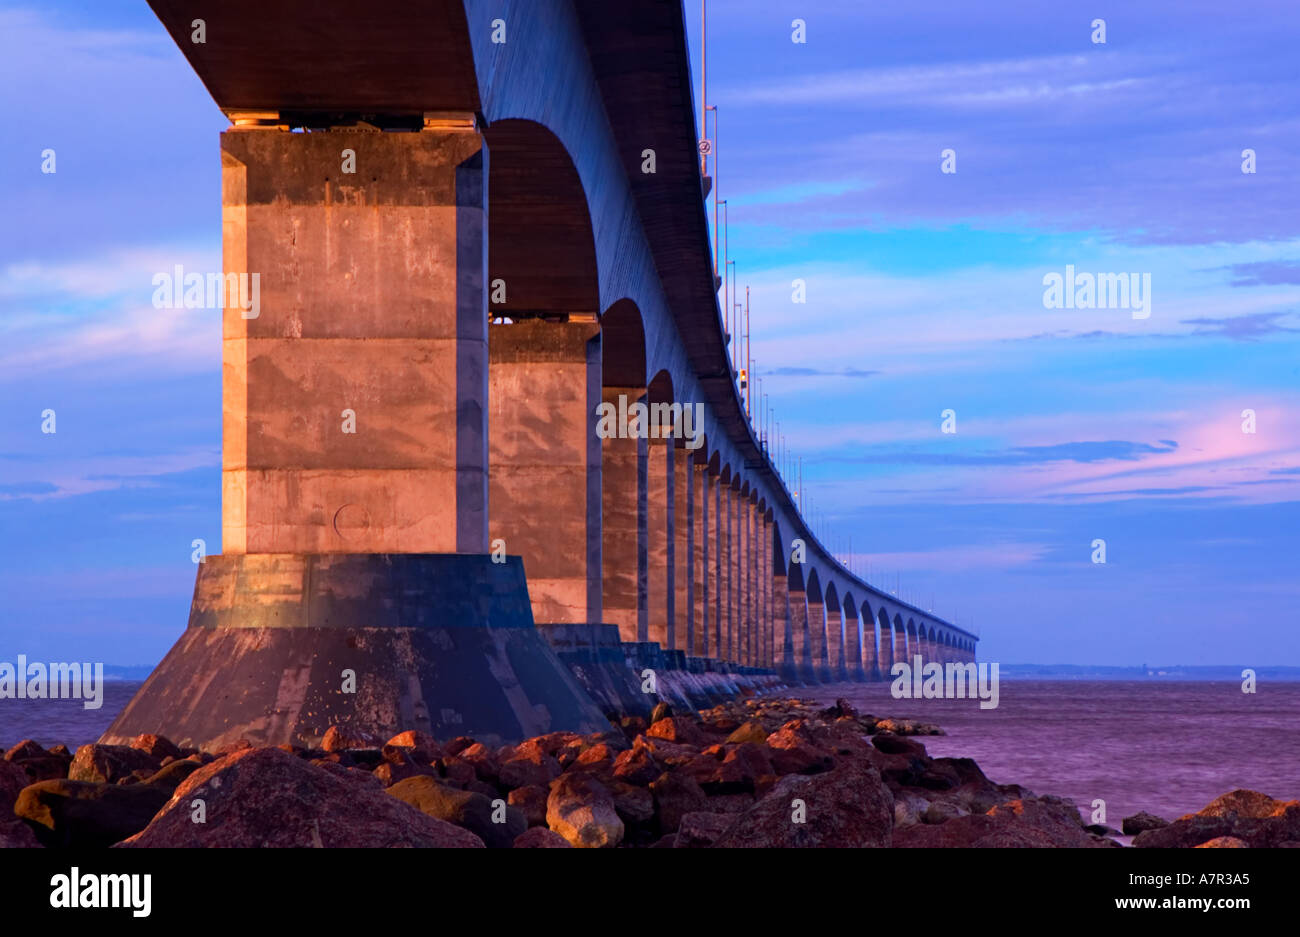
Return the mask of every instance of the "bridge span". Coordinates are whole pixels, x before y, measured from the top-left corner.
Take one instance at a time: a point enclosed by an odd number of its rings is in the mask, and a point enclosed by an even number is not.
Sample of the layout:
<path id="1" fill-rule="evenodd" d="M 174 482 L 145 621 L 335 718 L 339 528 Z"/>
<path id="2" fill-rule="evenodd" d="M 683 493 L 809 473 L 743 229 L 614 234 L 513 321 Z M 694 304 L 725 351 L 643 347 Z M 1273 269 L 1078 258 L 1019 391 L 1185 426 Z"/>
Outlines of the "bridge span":
<path id="1" fill-rule="evenodd" d="M 600 724 L 600 713 L 540 635 L 615 625 L 618 638 L 699 672 L 776 673 L 787 682 L 881 679 L 896 660 L 973 661 L 977 637 L 854 576 L 814 537 L 745 411 L 727 348 L 704 200 L 683 9 L 680 0 L 373 0 L 364 4 L 280 4 L 249 0 L 149 0 L 154 10 L 231 125 L 221 137 L 224 271 L 261 277 L 258 315 L 231 305 L 223 313 L 223 553 L 200 566 L 188 630 L 105 737 L 112 740 L 151 730 L 194 741 L 314 741 L 328 724 L 510 736 Z M 700 413 L 700 425 L 624 421 L 604 432 L 602 413 L 636 414 L 640 402 L 653 414 Z"/>

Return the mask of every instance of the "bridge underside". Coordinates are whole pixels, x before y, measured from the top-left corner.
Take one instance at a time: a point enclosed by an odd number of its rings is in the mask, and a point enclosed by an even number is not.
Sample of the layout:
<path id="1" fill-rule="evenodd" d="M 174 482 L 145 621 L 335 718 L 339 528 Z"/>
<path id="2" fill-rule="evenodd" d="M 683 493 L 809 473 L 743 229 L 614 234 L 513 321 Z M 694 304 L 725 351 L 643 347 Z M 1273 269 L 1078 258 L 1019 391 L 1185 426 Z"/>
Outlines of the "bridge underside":
<path id="1" fill-rule="evenodd" d="M 253 314 L 232 302 L 223 313 L 223 551 L 201 566 L 188 630 L 104 737 L 109 742 L 152 731 L 204 747 L 235 740 L 313 745 L 334 723 L 378 737 L 408 728 L 509 740 L 550 730 L 595 731 L 606 713 L 652 705 L 629 674 L 656 669 L 660 693 L 688 706 L 787 680 L 880 679 L 897 660 L 973 660 L 974 641 L 848 578 L 809 535 L 740 410 L 721 335 L 702 207 L 680 4 L 667 0 L 612 5 L 568 0 L 376 0 L 361 7 L 326 3 L 298 16 L 265 1 L 151 0 L 152 6 L 233 126 L 222 137 L 224 271 L 260 276 L 260 308 Z M 702 404 L 706 418 L 694 436 L 662 435 L 663 409 Z M 659 172 L 641 171 L 645 146 L 658 149 Z M 806 538 L 810 559 L 791 557 L 795 538 Z M 612 434 L 600 426 L 606 406 L 618 414 Z"/>

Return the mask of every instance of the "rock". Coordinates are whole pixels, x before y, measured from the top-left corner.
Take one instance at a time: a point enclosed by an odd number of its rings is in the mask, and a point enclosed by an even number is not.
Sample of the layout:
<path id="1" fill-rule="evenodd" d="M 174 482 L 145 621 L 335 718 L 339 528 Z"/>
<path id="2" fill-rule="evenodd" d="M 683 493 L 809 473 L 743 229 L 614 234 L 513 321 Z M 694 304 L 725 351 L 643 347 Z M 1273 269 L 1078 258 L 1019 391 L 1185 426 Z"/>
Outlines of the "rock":
<path id="1" fill-rule="evenodd" d="M 436 766 L 441 776 L 451 781 L 459 783 L 462 787 L 477 779 L 477 773 L 473 765 L 455 756 L 445 756 L 436 762 Z"/>
<path id="2" fill-rule="evenodd" d="M 726 739 L 726 744 L 738 744 L 746 742 L 761 743 L 765 742 L 769 733 L 759 721 L 751 719 L 743 723 L 728 735 Z"/>
<path id="3" fill-rule="evenodd" d="M 660 831 L 665 834 L 675 831 L 679 828 L 684 814 L 706 811 L 708 799 L 704 791 L 694 779 L 684 772 L 669 773 L 665 772 L 649 785 L 649 790 L 653 797 Z"/>
<path id="4" fill-rule="evenodd" d="M 928 824 L 939 824 L 961 816 L 968 815 L 968 811 L 955 804 L 943 801 L 937 801 L 930 803 L 920 817 L 921 821 Z"/>
<path id="5" fill-rule="evenodd" d="M 488 784 L 495 785 L 499 779 L 500 763 L 496 753 L 481 743 L 476 742 L 460 751 L 457 757 L 473 766 L 478 779 Z"/>
<path id="6" fill-rule="evenodd" d="M 408 730 L 393 737 L 384 745 L 382 750 L 387 758 L 389 749 L 404 750 L 409 759 L 417 764 L 430 765 L 444 754 L 434 737 L 422 732 L 414 730 Z"/>
<path id="7" fill-rule="evenodd" d="M 580 773 L 565 773 L 552 783 L 547 806 L 547 823 L 550 829 L 561 835 L 573 846 L 583 848 L 615 847 L 622 841 L 625 830 L 623 821 L 618 815 L 611 792 L 596 778 Z"/>
<path id="8" fill-rule="evenodd" d="M 188 777 L 146 829 L 118 845 L 126 847 L 425 847 L 482 847 L 482 840 L 468 831 L 432 817 L 384 792 L 367 773 L 352 781 L 271 747 L 240 750 L 209 763 Z M 192 822 L 193 801 L 205 804 L 206 823 Z"/>
<path id="9" fill-rule="evenodd" d="M 41 848 L 42 845 L 30 827 L 22 821 L 16 818 L 5 818 L 0 820 L 0 849 Z"/>
<path id="10" fill-rule="evenodd" d="M 47 751 L 33 740 L 28 739 L 20 742 L 9 749 L 5 754 L 5 760 L 22 768 L 27 776 L 30 783 L 43 780 L 62 779 L 66 777 L 72 760 L 66 753 L 66 749 L 61 753 L 53 750 Z"/>
<path id="11" fill-rule="evenodd" d="M 615 809 L 627 828 L 647 824 L 655 815 L 654 797 L 646 788 L 620 781 L 614 781 L 608 788 L 613 798 Z"/>
<path id="12" fill-rule="evenodd" d="M 641 748 L 648 749 L 658 763 L 671 767 L 685 765 L 697 758 L 700 753 L 696 746 L 676 743 L 664 739 L 642 735 L 637 737 L 633 743 L 633 749 Z"/>
<path id="13" fill-rule="evenodd" d="M 130 743 L 129 747 L 142 751 L 160 761 L 166 758 L 180 759 L 184 757 L 179 747 L 164 737 L 153 734 L 143 734 L 135 737 Z"/>
<path id="14" fill-rule="evenodd" d="M 876 720 L 875 728 L 877 732 L 888 732 L 897 735 L 944 735 L 943 730 L 937 725 L 906 719 L 887 719 Z"/>
<path id="15" fill-rule="evenodd" d="M 959 816 L 938 824 L 923 823 L 898 828 L 894 831 L 893 844 L 895 848 L 965 847 L 984 848 L 1049 847 L 1119 847 L 1114 841 L 1090 834 L 1085 828 L 1075 805 L 1059 797 L 1026 797 L 996 806 L 984 815 L 974 814 Z"/>
<path id="16" fill-rule="evenodd" d="M 844 698 L 837 698 L 834 705 L 821 710 L 818 714 L 821 719 L 828 721 L 834 720 L 840 718 L 845 718 L 856 719 L 857 714 L 855 709 Z"/>
<path id="17" fill-rule="evenodd" d="M 355 749 L 363 749 L 373 747 L 375 741 L 363 733 L 355 732 L 338 725 L 333 725 L 328 728 L 321 740 L 320 747 L 324 752 L 338 752 Z"/>
<path id="18" fill-rule="evenodd" d="M 626 738 L 630 741 L 645 733 L 648 725 L 645 719 L 639 716 L 625 716 L 619 720 L 618 726 Z"/>
<path id="19" fill-rule="evenodd" d="M 0 762 L 0 818 L 7 820 L 11 815 L 13 805 L 22 789 L 32 783 L 27 773 L 20 764 L 6 760 Z"/>
<path id="20" fill-rule="evenodd" d="M 1122 834 L 1133 836 L 1143 832 L 1162 828 L 1168 825 L 1169 821 L 1146 812 L 1141 812 L 1122 819 Z"/>
<path id="21" fill-rule="evenodd" d="M 147 752 L 127 746 L 88 744 L 78 748 L 68 771 L 68 780 L 107 783 L 115 783 L 141 769 L 154 773 L 160 768 L 160 760 Z"/>
<path id="22" fill-rule="evenodd" d="M 598 743 L 587 748 L 573 761 L 573 766 L 600 774 L 612 772 L 614 760 L 620 753 L 616 752 L 608 745 L 604 743 Z"/>
<path id="23" fill-rule="evenodd" d="M 618 753 L 613 762 L 613 777 L 618 780 L 643 786 L 649 785 L 663 772 L 648 748 L 634 748 Z"/>
<path id="24" fill-rule="evenodd" d="M 834 770 L 810 776 L 796 775 L 783 778 L 769 794 L 739 816 L 713 844 L 720 848 L 778 847 L 783 848 L 880 848 L 890 847 L 894 815 L 893 797 L 875 767 L 861 762 L 839 764 Z"/>
<path id="25" fill-rule="evenodd" d="M 1231 836 L 1219 836 L 1200 844 L 1193 848 L 1249 848 L 1249 844 L 1239 838 Z"/>
<path id="26" fill-rule="evenodd" d="M 915 758 L 928 758 L 924 745 L 911 739 L 890 733 L 882 733 L 873 736 L 871 740 L 873 746 L 878 750 L 887 754 L 900 754 Z"/>
<path id="27" fill-rule="evenodd" d="M 384 761 L 371 772 L 380 782 L 386 788 L 407 779 L 418 776 L 437 777 L 437 769 L 431 765 L 417 763 L 405 753 L 409 750 L 384 746 Z"/>
<path id="28" fill-rule="evenodd" d="M 443 747 L 446 755 L 453 756 L 457 756 L 466 749 L 477 743 L 472 737 L 460 736 L 451 740 Z"/>
<path id="29" fill-rule="evenodd" d="M 767 737 L 766 744 L 771 751 L 771 761 L 775 772 L 781 775 L 794 774 L 810 775 L 830 770 L 834 765 L 833 755 L 814 744 L 803 720 L 793 720 Z"/>
<path id="30" fill-rule="evenodd" d="M 559 776 L 563 770 L 559 762 L 554 756 L 537 746 L 522 746 L 513 750 L 512 754 L 500 764 L 499 781 L 502 786 L 508 788 L 536 787 L 547 788 L 552 780 Z"/>
<path id="31" fill-rule="evenodd" d="M 703 848 L 712 846 L 732 824 L 736 819 L 734 815 L 722 813 L 700 812 L 690 812 L 682 817 L 674 843 L 675 848 Z"/>
<path id="32" fill-rule="evenodd" d="M 705 741 L 702 731 L 690 718 L 681 716 L 665 716 L 652 724 L 644 735 L 650 738 L 654 738 L 686 745 L 703 745 Z"/>
<path id="33" fill-rule="evenodd" d="M 165 789 L 170 793 L 192 773 L 202 767 L 202 763 L 196 759 L 183 758 L 166 765 L 145 780 L 145 784 Z"/>
<path id="34" fill-rule="evenodd" d="M 649 724 L 652 725 L 661 720 L 672 717 L 674 713 L 671 705 L 664 701 L 660 701 L 653 708 L 649 717 Z"/>
<path id="35" fill-rule="evenodd" d="M 493 799 L 475 792 L 458 790 L 439 783 L 434 777 L 421 776 L 407 779 L 387 789 L 387 794 L 418 809 L 428 816 L 454 824 L 475 834 L 488 848 L 510 848 L 516 838 L 527 830 L 528 824 L 523 812 L 505 805 L 504 798 L 497 798 L 500 803 L 494 805 Z M 494 823 L 494 816 L 505 818 L 503 823 Z"/>
<path id="36" fill-rule="evenodd" d="M 573 848 L 570 843 L 561 836 L 544 826 L 533 826 L 516 838 L 513 844 L 513 848 Z"/>
<path id="37" fill-rule="evenodd" d="M 170 798 L 170 791 L 164 787 L 145 785 L 123 785 L 58 779 L 38 782 L 23 789 L 13 809 L 14 815 L 29 821 L 42 844 L 48 847 L 106 848 L 144 829 Z"/>
<path id="38" fill-rule="evenodd" d="M 1133 846 L 1145 848 L 1194 847 L 1202 843 L 1224 836 L 1239 838 L 1253 848 L 1272 848 L 1291 841 L 1300 841 L 1300 801 L 1281 802 L 1256 791 L 1239 789 L 1219 797 L 1197 813 L 1184 816 L 1163 827 L 1139 833 L 1133 840 Z"/>
<path id="39" fill-rule="evenodd" d="M 529 785 L 519 787 L 510 791 L 507 797 L 508 804 L 521 812 L 524 816 L 529 827 L 546 826 L 547 801 L 549 794 L 548 787 Z"/>

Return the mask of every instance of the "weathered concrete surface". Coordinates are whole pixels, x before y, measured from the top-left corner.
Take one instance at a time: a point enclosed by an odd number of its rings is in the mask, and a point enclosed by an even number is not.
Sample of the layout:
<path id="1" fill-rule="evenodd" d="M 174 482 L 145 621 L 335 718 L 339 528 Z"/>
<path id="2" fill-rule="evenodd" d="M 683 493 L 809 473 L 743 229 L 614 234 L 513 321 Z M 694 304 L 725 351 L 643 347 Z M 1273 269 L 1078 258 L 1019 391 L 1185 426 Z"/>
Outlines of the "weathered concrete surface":
<path id="1" fill-rule="evenodd" d="M 489 328 L 490 360 L 490 539 L 504 539 L 506 552 L 523 558 L 535 621 L 586 623 L 601 620 L 601 459 L 595 424 L 600 394 L 599 326 L 594 322 L 559 322 L 528 320 Z"/>
<path id="2" fill-rule="evenodd" d="M 208 557 L 199 569 L 189 628 L 102 737 L 107 744 L 124 744 L 142 732 L 163 735 L 182 745 L 212 750 L 245 737 L 255 745 L 317 745 L 332 724 L 382 740 L 409 728 L 441 737 L 471 735 L 485 742 L 510 742 L 556 730 L 587 732 L 604 730 L 609 723 L 535 629 L 520 558 L 498 565 L 485 556 L 408 554 L 314 555 L 230 555 Z M 348 671 L 355 675 L 355 692 L 345 692 Z"/>
<path id="3" fill-rule="evenodd" d="M 226 553 L 486 552 L 487 490 L 486 149 L 476 132 L 367 133 L 230 130 L 222 134 L 224 271 L 260 276 L 260 304 L 254 319 L 233 302 L 225 308 L 223 332 L 223 546 Z M 342 173 L 343 150 L 354 152 L 356 173 Z"/>
<path id="4" fill-rule="evenodd" d="M 647 565 L 647 441 L 643 438 L 626 438 L 620 435 L 602 439 L 602 602 L 603 620 L 617 625 L 623 641 L 646 640 L 648 608 L 645 604 Z M 603 387 L 602 400 L 618 407 L 619 396 L 624 396 L 629 407 L 646 394 L 643 388 L 627 387 Z"/>

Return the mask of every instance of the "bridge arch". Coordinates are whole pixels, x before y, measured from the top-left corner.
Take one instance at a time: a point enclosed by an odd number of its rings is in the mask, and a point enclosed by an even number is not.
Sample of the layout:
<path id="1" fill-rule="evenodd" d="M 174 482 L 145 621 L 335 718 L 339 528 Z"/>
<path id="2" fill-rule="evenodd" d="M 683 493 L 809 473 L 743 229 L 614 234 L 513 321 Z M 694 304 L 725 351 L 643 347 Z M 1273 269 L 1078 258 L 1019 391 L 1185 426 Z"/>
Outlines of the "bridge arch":
<path id="1" fill-rule="evenodd" d="M 862 660 L 863 644 L 863 630 L 858 603 L 851 591 L 846 591 L 843 600 L 845 632 L 845 655 L 846 677 L 851 680 L 863 682 L 866 678 Z"/>
<path id="2" fill-rule="evenodd" d="M 846 679 L 845 641 L 845 618 L 836 584 L 833 580 L 826 585 L 826 625 L 827 641 L 826 650 L 827 676 L 828 680 L 841 681 Z"/>

